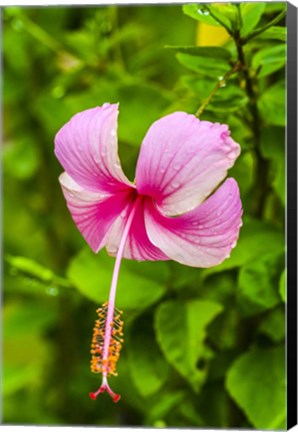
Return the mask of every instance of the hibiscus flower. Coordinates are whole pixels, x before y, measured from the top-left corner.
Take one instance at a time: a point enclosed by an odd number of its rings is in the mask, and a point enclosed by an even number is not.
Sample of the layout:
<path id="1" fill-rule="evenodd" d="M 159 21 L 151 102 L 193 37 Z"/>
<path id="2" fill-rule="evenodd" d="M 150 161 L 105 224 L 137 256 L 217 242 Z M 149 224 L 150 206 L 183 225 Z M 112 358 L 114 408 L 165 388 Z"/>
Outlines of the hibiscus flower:
<path id="1" fill-rule="evenodd" d="M 227 125 L 199 120 L 193 115 L 177 111 L 156 121 L 149 129 L 142 143 L 136 169 L 135 182 L 130 182 L 122 171 L 117 150 L 117 130 L 118 104 L 106 104 L 100 107 L 92 108 L 77 114 L 58 131 L 55 140 L 55 154 L 65 171 L 59 178 L 68 207 L 74 221 L 86 241 L 95 253 L 105 246 L 109 255 L 116 257 L 109 299 L 98 311 L 98 318 L 93 332 L 91 371 L 102 374 L 102 384 L 97 392 L 89 394 L 94 400 L 99 393 L 106 390 L 116 403 L 120 397 L 109 388 L 107 377 L 114 374 L 122 342 L 122 329 L 121 312 L 115 309 L 115 300 L 117 281 L 122 257 L 139 261 L 152 260 L 174 260 L 182 264 L 195 267 L 211 267 L 217 265 L 230 256 L 231 249 L 236 245 L 241 224 L 242 208 L 237 182 L 232 178 L 225 179 L 240 151 L 240 146 L 232 139 Z"/>

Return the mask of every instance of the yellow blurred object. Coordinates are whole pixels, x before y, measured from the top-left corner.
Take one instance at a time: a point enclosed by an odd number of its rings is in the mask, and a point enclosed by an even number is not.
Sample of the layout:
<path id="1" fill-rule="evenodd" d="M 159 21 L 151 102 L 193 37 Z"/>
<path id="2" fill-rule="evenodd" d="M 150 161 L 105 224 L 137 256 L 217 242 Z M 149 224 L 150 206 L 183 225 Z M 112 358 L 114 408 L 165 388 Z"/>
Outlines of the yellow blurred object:
<path id="1" fill-rule="evenodd" d="M 197 36 L 196 41 L 198 46 L 220 46 L 227 42 L 230 37 L 227 31 L 223 27 L 219 26 L 214 26 L 201 22 L 197 25 Z"/>

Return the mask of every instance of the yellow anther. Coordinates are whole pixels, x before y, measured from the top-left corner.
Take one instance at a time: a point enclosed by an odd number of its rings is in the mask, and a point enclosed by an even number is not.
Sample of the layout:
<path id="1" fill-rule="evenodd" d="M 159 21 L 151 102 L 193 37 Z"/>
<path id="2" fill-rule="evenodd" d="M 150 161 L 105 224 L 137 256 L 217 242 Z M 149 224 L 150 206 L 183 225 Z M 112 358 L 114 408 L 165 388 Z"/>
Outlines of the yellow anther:
<path id="1" fill-rule="evenodd" d="M 91 371 L 95 373 L 107 373 L 107 375 L 117 375 L 116 370 L 116 364 L 119 358 L 123 340 L 120 336 L 123 336 L 123 321 L 119 319 L 123 312 L 115 308 L 113 321 L 111 323 L 111 330 L 108 351 L 108 355 L 106 359 L 103 359 L 103 350 L 105 339 L 106 323 L 108 307 L 108 302 L 105 302 L 102 307 L 97 309 L 98 318 L 95 322 L 91 344 L 91 351 L 92 358 L 90 363 Z"/>

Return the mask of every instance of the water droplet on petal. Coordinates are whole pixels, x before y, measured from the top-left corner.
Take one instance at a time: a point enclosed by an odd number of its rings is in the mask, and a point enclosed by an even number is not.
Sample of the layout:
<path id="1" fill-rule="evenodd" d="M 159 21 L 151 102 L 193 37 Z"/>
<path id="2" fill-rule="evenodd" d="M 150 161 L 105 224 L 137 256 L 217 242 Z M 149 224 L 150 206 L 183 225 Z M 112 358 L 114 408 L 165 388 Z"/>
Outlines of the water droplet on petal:
<path id="1" fill-rule="evenodd" d="M 109 247 L 108 250 L 111 254 L 116 254 L 118 250 L 118 247 L 114 245 L 113 245 Z"/>
<path id="2" fill-rule="evenodd" d="M 176 188 L 175 189 L 180 187 L 182 185 L 178 182 L 173 182 L 172 186 L 174 187 L 172 188 Z"/>
<path id="3" fill-rule="evenodd" d="M 94 157 L 94 159 L 96 163 L 100 163 L 101 161 L 100 155 L 99 154 L 95 154 Z"/>

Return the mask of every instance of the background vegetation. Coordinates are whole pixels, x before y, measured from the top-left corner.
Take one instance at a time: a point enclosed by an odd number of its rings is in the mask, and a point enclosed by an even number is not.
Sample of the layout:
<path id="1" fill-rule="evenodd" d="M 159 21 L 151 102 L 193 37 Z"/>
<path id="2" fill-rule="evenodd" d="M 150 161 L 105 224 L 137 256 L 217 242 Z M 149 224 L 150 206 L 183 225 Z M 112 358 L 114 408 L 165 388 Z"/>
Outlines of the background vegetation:
<path id="1" fill-rule="evenodd" d="M 6 7 L 3 14 L 4 119 L 3 175 L 4 181 L 4 308 L 3 421 L 7 423 L 72 425 L 126 425 L 279 429 L 285 426 L 285 368 L 284 363 L 285 307 L 284 232 L 285 136 L 285 3 L 253 3 L 190 5 L 29 8 Z M 229 174 L 239 181 L 244 210 L 244 221 L 239 241 L 230 258 L 217 267 L 208 270 L 189 268 L 170 261 L 150 263 L 122 262 L 116 305 L 124 311 L 125 342 L 118 366 L 119 377 L 111 380 L 112 387 L 123 396 L 117 405 L 105 394 L 94 403 L 87 395 L 98 387 L 99 379 L 89 371 L 91 335 L 98 305 L 106 300 L 114 261 L 103 251 L 96 255 L 87 247 L 72 221 L 58 183 L 58 175 L 63 171 L 53 154 L 54 133 L 75 113 L 104 103 L 120 101 L 119 150 L 124 170 L 132 180 L 141 141 L 151 123 L 162 115 L 178 110 L 194 113 L 200 108 L 200 118 L 227 123 L 243 152 Z"/>

